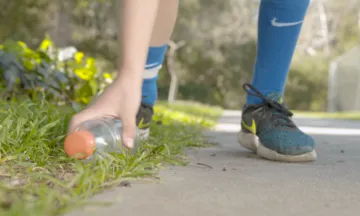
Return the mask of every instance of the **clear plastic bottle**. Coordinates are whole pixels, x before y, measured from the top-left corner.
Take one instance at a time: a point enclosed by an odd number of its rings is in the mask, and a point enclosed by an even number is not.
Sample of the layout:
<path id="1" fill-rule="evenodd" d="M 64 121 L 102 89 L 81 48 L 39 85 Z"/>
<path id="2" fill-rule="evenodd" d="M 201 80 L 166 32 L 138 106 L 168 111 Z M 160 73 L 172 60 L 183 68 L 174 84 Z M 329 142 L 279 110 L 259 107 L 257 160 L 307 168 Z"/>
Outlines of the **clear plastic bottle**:
<path id="1" fill-rule="evenodd" d="M 105 119 L 99 119 L 87 121 L 78 126 L 75 131 L 68 135 L 65 140 L 64 145 L 64 149 L 67 155 L 79 159 L 90 159 L 94 153 L 101 152 L 123 152 L 126 148 L 121 141 L 121 130 L 122 124 L 120 120 L 107 118 Z M 139 132 L 137 131 L 133 149 L 131 151 L 135 153 L 140 144 Z"/>

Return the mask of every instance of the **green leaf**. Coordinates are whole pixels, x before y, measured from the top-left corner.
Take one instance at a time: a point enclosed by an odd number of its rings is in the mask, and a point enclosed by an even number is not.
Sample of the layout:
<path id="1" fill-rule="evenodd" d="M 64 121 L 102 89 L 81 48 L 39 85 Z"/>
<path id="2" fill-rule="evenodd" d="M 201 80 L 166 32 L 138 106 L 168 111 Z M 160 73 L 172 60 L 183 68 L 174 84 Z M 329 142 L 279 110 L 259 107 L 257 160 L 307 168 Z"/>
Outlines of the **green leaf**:
<path id="1" fill-rule="evenodd" d="M 94 80 L 91 80 L 90 79 L 89 84 L 91 87 L 92 91 L 92 95 L 95 95 L 97 93 L 99 84 Z"/>
<path id="2" fill-rule="evenodd" d="M 37 52 L 38 55 L 41 59 L 42 60 L 47 62 L 48 63 L 52 62 L 51 61 L 51 59 L 47 53 L 43 51 L 39 50 Z"/>
<path id="3" fill-rule="evenodd" d="M 90 82 L 86 82 L 79 91 L 81 97 L 82 96 L 92 96 L 93 94 L 93 90 L 90 84 Z"/>
<path id="4" fill-rule="evenodd" d="M 23 52 L 23 47 L 22 47 L 16 42 L 12 40 L 7 40 L 3 45 L 3 47 L 4 51 L 15 54 L 19 55 L 20 54 Z"/>

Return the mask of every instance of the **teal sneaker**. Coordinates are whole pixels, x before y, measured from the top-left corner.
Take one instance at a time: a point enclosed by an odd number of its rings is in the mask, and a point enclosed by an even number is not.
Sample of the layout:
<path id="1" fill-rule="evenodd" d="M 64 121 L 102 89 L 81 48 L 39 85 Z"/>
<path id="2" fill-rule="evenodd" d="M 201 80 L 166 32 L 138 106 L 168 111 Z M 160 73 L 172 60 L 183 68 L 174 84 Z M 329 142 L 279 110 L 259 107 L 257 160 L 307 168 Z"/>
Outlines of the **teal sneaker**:
<path id="1" fill-rule="evenodd" d="M 315 144 L 313 138 L 300 130 L 291 119 L 293 115 L 285 106 L 283 103 L 281 94 L 275 93 L 265 96 L 252 86 L 249 84 L 244 84 L 243 89 L 249 94 L 261 98 L 264 102 L 263 104 L 245 105 L 242 114 L 241 129 L 238 135 L 238 140 L 241 145 L 249 150 L 256 152 L 261 157 L 271 160 L 289 162 L 303 162 L 316 160 Z"/>
<path id="2" fill-rule="evenodd" d="M 148 138 L 150 134 L 150 127 L 152 120 L 152 119 L 154 112 L 153 107 L 150 105 L 146 105 L 148 104 L 141 103 L 141 104 L 136 117 L 136 124 L 139 130 L 139 133 L 140 139 L 144 140 L 148 139 Z"/>

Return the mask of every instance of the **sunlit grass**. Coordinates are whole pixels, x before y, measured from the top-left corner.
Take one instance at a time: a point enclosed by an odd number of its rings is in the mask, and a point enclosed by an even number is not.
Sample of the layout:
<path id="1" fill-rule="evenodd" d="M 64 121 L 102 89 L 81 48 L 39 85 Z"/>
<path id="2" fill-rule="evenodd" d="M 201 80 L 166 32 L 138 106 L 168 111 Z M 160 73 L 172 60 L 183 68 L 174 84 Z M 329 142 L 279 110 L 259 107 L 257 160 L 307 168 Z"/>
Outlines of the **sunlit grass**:
<path id="1" fill-rule="evenodd" d="M 334 113 L 326 112 L 311 112 L 297 111 L 293 111 L 296 116 L 299 117 L 307 117 L 322 118 L 335 119 L 354 120 L 360 120 L 360 112 L 332 112 Z"/>
<path id="2" fill-rule="evenodd" d="M 216 117 L 221 114 L 221 110 L 206 106 L 186 104 L 168 105 L 162 103 L 156 107 L 155 121 L 151 127 L 151 139 L 147 142 L 142 143 L 140 150 L 134 155 L 123 153 L 109 153 L 105 159 L 92 161 L 88 163 L 68 158 L 64 153 L 62 144 L 69 120 L 73 113 L 71 109 L 60 108 L 46 102 L 35 103 L 30 101 L 19 102 L 0 102 L 0 211 L 1 215 L 13 216 L 18 215 L 36 216 L 49 215 L 59 215 L 77 206 L 86 204 L 86 199 L 105 188 L 118 185 L 121 181 L 127 178 L 150 177 L 156 177 L 159 169 L 166 164 L 186 165 L 187 161 L 184 155 L 184 148 L 192 146 L 201 146 L 205 144 L 201 133 L 204 128 L 212 127 L 215 123 Z"/>
<path id="3" fill-rule="evenodd" d="M 190 114 L 193 116 L 201 117 L 205 119 L 217 120 L 217 118 L 221 115 L 222 111 L 222 108 L 202 104 L 197 102 L 185 101 L 177 101 L 173 103 L 167 103 L 163 101 L 159 101 L 157 107 L 163 107 L 167 108 L 188 114 Z"/>

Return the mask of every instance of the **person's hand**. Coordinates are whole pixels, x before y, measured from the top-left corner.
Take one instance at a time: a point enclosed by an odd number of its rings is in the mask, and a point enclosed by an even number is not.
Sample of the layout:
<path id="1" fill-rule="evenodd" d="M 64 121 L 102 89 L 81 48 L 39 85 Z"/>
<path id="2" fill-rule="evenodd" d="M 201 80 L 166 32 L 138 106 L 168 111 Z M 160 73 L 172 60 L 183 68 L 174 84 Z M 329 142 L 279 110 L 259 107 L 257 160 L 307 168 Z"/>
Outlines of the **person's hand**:
<path id="1" fill-rule="evenodd" d="M 122 142 L 126 147 L 131 148 L 134 146 L 134 141 L 136 134 L 136 115 L 140 105 L 141 99 L 141 85 L 129 77 L 114 80 L 94 102 L 85 109 L 72 117 L 71 121 L 69 126 L 68 133 L 74 131 L 77 126 L 86 121 L 98 118 L 110 117 L 120 119 L 123 125 L 122 130 Z"/>

